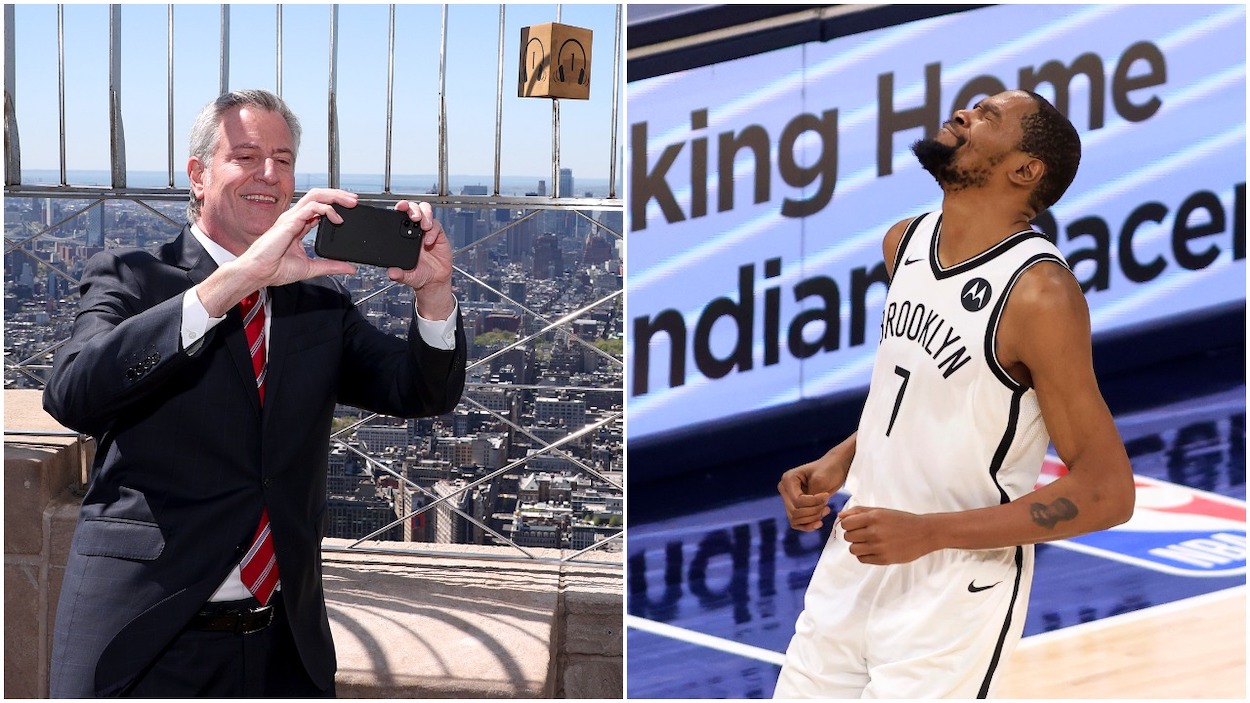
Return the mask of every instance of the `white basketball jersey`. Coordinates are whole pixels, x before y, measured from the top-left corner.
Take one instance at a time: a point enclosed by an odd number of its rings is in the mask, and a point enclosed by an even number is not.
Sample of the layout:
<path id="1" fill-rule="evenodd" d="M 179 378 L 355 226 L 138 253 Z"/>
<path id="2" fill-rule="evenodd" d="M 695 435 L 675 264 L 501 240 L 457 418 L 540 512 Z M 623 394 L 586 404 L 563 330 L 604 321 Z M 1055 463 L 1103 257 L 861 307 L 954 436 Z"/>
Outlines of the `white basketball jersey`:
<path id="1" fill-rule="evenodd" d="M 880 327 L 881 336 L 867 400 L 860 422 L 855 455 L 846 485 L 856 504 L 922 513 L 966 510 L 1005 503 L 1033 490 L 1049 441 L 1034 390 L 1016 384 L 997 361 L 995 338 L 1008 295 L 1023 272 L 1043 260 L 1067 265 L 1057 249 L 1039 233 L 1030 229 L 1013 235 L 982 254 L 948 269 L 941 266 L 938 253 L 942 217 L 940 212 L 923 215 L 910 223 L 900 243 Z"/>

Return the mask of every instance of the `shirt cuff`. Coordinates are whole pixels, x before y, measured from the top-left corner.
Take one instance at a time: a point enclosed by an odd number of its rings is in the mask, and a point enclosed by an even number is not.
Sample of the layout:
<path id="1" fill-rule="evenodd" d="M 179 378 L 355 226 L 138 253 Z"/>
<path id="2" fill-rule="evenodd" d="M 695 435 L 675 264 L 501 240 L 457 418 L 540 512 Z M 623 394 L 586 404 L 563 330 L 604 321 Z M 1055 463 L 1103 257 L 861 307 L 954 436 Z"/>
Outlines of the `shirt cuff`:
<path id="1" fill-rule="evenodd" d="M 191 288 L 184 293 L 182 305 L 181 341 L 183 349 L 189 353 L 194 354 L 202 343 L 205 335 L 226 317 L 211 318 L 198 297 L 195 289 Z"/>
<path id="2" fill-rule="evenodd" d="M 456 335 L 458 312 L 458 301 L 454 301 L 453 310 L 447 320 L 433 321 L 423 318 L 417 310 L 416 314 L 417 326 L 421 337 L 429 347 L 441 350 L 450 351 L 456 349 Z"/>

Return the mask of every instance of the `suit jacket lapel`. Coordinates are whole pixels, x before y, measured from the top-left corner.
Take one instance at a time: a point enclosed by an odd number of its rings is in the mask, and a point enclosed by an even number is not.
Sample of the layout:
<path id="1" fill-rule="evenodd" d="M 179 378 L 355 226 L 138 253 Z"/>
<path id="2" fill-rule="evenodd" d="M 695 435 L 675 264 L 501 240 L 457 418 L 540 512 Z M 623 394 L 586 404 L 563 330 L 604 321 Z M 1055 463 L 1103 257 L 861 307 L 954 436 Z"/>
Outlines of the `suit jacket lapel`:
<path id="1" fill-rule="evenodd" d="M 225 318 L 214 330 L 221 337 L 229 355 L 233 361 L 240 381 L 254 413 L 259 416 L 261 408 L 256 386 L 256 376 L 252 365 L 240 310 L 236 304 L 227 314 Z M 181 234 L 164 253 L 172 264 L 186 270 L 190 288 L 203 281 L 219 267 L 191 232 L 189 226 L 185 226 Z"/>
<path id="2" fill-rule="evenodd" d="M 189 226 L 185 226 L 179 236 L 162 251 L 162 255 L 173 265 L 186 270 L 190 286 L 196 285 L 204 280 L 217 269 L 217 264 L 191 233 Z"/>

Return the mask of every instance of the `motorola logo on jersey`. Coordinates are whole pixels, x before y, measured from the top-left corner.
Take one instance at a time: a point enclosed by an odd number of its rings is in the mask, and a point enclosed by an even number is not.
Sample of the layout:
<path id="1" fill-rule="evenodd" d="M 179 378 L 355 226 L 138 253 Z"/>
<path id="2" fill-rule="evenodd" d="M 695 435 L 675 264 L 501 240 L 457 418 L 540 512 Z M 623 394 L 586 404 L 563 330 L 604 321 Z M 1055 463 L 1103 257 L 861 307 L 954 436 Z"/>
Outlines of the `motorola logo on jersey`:
<path id="1" fill-rule="evenodd" d="M 989 302 L 991 295 L 991 286 L 985 279 L 977 277 L 971 280 L 964 286 L 961 295 L 961 302 L 964 308 L 970 312 L 976 312 L 982 310 Z"/>

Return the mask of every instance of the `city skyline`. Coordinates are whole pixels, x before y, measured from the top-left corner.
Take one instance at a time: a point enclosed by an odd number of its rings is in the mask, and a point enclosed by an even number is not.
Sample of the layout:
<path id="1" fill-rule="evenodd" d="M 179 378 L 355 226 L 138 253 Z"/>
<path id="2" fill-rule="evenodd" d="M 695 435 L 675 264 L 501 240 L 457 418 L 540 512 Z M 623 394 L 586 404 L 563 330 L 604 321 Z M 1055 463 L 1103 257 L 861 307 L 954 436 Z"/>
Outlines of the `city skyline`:
<path id="1" fill-rule="evenodd" d="M 621 212 L 609 212 L 603 222 L 566 212 L 544 211 L 530 217 L 516 209 L 484 207 L 438 208 L 468 278 L 457 277 L 457 299 L 462 312 L 472 365 L 461 404 L 449 415 L 413 421 L 369 415 L 346 405 L 338 407 L 329 465 L 327 537 L 359 539 L 378 531 L 377 539 L 441 543 L 504 544 L 505 538 L 520 546 L 583 549 L 605 539 L 604 549 L 619 549 L 618 535 L 623 519 L 620 494 L 623 454 L 621 338 L 624 324 L 619 312 L 620 254 L 609 231 L 621 230 Z M 33 360 L 67 334 L 74 317 L 76 291 L 69 278 L 79 277 L 88 258 L 104 248 L 122 246 L 152 247 L 168 240 L 175 226 L 140 204 L 124 199 L 79 210 L 85 201 L 20 195 L 5 199 L 6 230 L 28 233 L 59 220 L 65 223 L 5 257 L 5 349 L 8 360 Z M 413 305 L 412 292 L 401 288 L 377 295 L 389 283 L 382 268 L 364 266 L 341 280 L 371 322 L 391 335 L 407 332 Z M 40 387 L 38 361 L 27 370 L 6 372 L 6 388 Z M 150 206 L 176 220 L 181 216 L 181 202 L 157 201 Z M 501 237 L 490 236 L 504 222 L 510 223 Z M 561 439 L 591 429 L 571 443 Z M 549 443 L 564 444 L 558 451 L 543 448 Z M 420 519 L 404 517 L 423 509 Z"/>
<path id="2" fill-rule="evenodd" d="M 500 176 L 500 196 L 514 196 L 535 193 L 549 196 L 552 191 L 551 174 Z M 433 191 L 424 190 L 437 184 L 438 174 L 400 174 L 392 173 L 390 193 L 424 195 Z M 383 173 L 345 173 L 340 174 L 340 187 L 346 190 L 367 194 L 381 193 Z M 562 187 L 562 195 L 566 197 L 581 197 L 589 191 L 595 197 L 607 197 L 608 179 L 585 178 L 572 171 L 574 189 L 571 193 Z M 453 174 L 448 175 L 449 193 L 459 195 L 464 188 L 489 188 L 493 187 L 493 174 Z M 74 186 L 109 186 L 110 173 L 107 169 L 79 170 L 67 170 L 67 181 Z M 128 170 L 128 188 L 167 188 L 167 172 Z M 32 169 L 22 168 L 22 184 L 29 186 L 54 185 L 59 183 L 59 169 Z M 326 184 L 327 173 L 313 173 L 296 170 L 296 189 L 300 191 Z M 186 189 L 188 185 L 186 173 L 176 172 L 174 188 Z M 573 170 L 561 168 L 561 172 Z"/>

